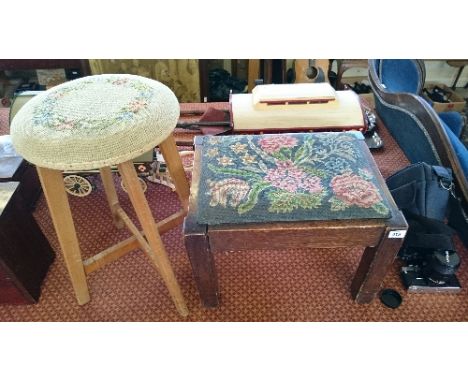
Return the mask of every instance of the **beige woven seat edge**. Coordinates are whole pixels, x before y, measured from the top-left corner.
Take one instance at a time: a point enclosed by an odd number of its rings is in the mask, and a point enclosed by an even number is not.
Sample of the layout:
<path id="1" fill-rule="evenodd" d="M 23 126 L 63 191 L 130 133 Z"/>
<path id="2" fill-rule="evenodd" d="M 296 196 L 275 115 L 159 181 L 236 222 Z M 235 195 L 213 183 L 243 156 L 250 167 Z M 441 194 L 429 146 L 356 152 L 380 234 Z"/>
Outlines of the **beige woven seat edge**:
<path id="1" fill-rule="evenodd" d="M 179 313 L 184 316 L 188 315 L 188 310 L 162 241 L 160 235 L 182 223 L 188 209 L 189 186 L 172 133 L 176 125 L 179 114 L 179 105 L 176 97 L 168 87 L 156 81 L 138 76 L 122 74 L 110 74 L 85 77 L 59 85 L 33 98 L 18 111 L 11 124 L 11 133 L 13 144 L 18 153 L 36 166 L 47 203 L 65 262 L 78 303 L 82 306 L 91 300 L 87 280 L 88 275 L 133 250 L 139 248 L 146 253 L 159 272 Z M 64 170 L 86 170 L 99 168 L 105 193 L 115 225 L 120 228 L 127 227 L 132 236 L 83 261 L 62 174 Z M 157 146 L 161 149 L 182 206 L 180 211 L 156 223 L 138 179 L 132 160 L 143 152 Z M 142 228 L 141 233 L 120 205 L 114 184 L 110 165 L 118 168 L 126 187 L 132 205 Z"/>

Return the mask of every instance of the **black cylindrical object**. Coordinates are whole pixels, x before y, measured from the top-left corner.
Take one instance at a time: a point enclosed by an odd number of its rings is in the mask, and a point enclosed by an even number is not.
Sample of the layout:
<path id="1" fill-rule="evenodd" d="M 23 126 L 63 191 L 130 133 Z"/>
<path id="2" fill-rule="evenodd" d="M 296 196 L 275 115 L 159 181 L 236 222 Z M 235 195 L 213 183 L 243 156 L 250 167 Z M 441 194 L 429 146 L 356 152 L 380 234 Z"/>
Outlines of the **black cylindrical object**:
<path id="1" fill-rule="evenodd" d="M 424 276 L 428 278 L 432 281 L 438 284 L 444 284 L 455 274 L 458 269 L 460 265 L 460 257 L 456 252 L 452 251 L 441 251 L 437 250 L 428 255 L 427 255 L 425 263 L 423 267 L 423 272 Z"/>

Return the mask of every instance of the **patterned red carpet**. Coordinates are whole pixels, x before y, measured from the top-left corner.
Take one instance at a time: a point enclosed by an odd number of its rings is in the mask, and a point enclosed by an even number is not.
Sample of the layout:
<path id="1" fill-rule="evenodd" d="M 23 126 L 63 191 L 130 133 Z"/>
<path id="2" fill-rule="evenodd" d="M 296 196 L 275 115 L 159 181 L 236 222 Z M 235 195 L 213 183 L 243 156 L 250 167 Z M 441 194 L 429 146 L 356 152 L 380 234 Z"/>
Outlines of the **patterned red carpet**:
<path id="1" fill-rule="evenodd" d="M 361 254 L 362 248 L 324 249 L 303 249 L 283 251 L 264 251 L 232 252 L 215 255 L 221 291 L 221 307 L 212 311 L 201 307 L 183 242 L 180 227 L 164 235 L 163 239 L 190 310 L 188 318 L 182 319 L 177 313 L 159 276 L 142 253 L 135 251 L 90 276 L 89 283 L 92 301 L 82 307 L 76 303 L 43 196 L 37 205 L 35 217 L 58 255 L 43 285 L 41 301 L 36 305 L 20 306 L 0 305 L 0 321 L 465 321 L 468 317 L 468 253 L 457 240 L 457 248 L 462 258 L 462 264 L 458 273 L 461 284 L 465 287 L 459 295 L 418 295 L 406 293 L 399 279 L 397 260 L 384 281 L 384 287 L 397 289 L 403 296 L 403 304 L 396 310 L 387 309 L 377 300 L 368 305 L 358 305 L 351 299 L 349 288 Z M 96 188 L 89 197 L 81 198 L 70 198 L 83 254 L 87 257 L 128 236 L 127 232 L 116 230 L 112 225 L 100 181 L 95 178 Z M 379 125 L 379 131 L 385 143 L 385 148 L 374 154 L 383 176 L 388 176 L 407 164 L 405 157 L 383 127 Z M 157 220 L 177 210 L 178 202 L 175 193 L 160 185 L 148 184 L 147 196 Z M 0 109 L 0 132 L 6 133 L 8 109 Z M 118 187 L 123 207 L 131 212 L 126 194 Z"/>

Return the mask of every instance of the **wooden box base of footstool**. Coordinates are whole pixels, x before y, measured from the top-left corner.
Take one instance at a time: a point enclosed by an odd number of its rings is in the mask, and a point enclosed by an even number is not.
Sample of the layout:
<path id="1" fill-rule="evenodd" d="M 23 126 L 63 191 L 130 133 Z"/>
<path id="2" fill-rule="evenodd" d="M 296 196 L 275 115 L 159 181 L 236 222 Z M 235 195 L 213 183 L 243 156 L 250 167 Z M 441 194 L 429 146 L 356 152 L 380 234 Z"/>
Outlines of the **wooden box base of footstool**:
<path id="1" fill-rule="evenodd" d="M 234 224 L 212 225 L 197 223 L 197 207 L 198 187 L 200 176 L 200 164 L 203 146 L 201 137 L 195 137 L 195 154 L 189 212 L 184 222 L 184 239 L 194 276 L 202 302 L 205 307 L 215 307 L 219 305 L 220 288 L 217 277 L 214 254 L 219 252 L 243 250 L 303 248 L 324 248 L 361 246 L 365 249 L 351 286 L 351 294 L 357 303 L 370 303 L 377 295 L 386 272 L 400 249 L 408 226 L 404 217 L 395 204 L 377 167 L 364 141 L 360 142 L 362 152 L 367 155 L 373 171 L 390 205 L 391 219 L 360 219 L 316 221 Z"/>

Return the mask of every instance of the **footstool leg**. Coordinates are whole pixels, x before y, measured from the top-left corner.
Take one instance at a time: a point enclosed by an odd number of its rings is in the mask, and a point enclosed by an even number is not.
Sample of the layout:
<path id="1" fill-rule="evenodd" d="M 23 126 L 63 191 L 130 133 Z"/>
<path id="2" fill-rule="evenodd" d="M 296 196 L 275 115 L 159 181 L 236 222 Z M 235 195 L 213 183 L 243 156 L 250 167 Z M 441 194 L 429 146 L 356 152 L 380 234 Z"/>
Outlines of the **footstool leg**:
<path id="1" fill-rule="evenodd" d="M 102 178 L 103 185 L 107 199 L 113 218 L 114 225 L 119 229 L 124 227 L 124 223 L 116 211 L 119 206 L 118 198 L 113 179 L 112 173 L 110 167 L 104 167 L 100 169 L 101 178 Z"/>
<path id="2" fill-rule="evenodd" d="M 171 177 L 176 188 L 176 192 L 177 192 L 182 205 L 185 211 L 188 211 L 188 207 L 190 191 L 190 187 L 183 166 L 173 135 L 171 135 L 159 145 L 162 154 L 165 161 Z"/>
<path id="3" fill-rule="evenodd" d="M 387 226 L 377 246 L 373 247 L 367 247 L 364 252 L 354 278 L 351 285 L 351 293 L 356 302 L 361 303 L 370 303 L 375 298 L 379 291 L 384 278 L 389 268 L 397 255 L 400 248 L 403 243 L 403 238 L 389 238 L 389 233 L 393 229 Z"/>
<path id="4" fill-rule="evenodd" d="M 78 303 L 82 305 L 90 301 L 90 297 L 86 277 L 72 215 L 64 185 L 63 177 L 61 171 L 38 167 L 37 168 L 38 173 L 54 226 L 71 280 Z"/>
<path id="5" fill-rule="evenodd" d="M 189 259 L 190 259 L 192 270 L 199 294 L 203 305 L 208 308 L 216 308 L 219 304 L 219 294 L 217 273 L 216 271 L 214 257 L 210 250 L 209 243 L 209 239 L 205 232 L 185 232 L 185 244 Z"/>
<path id="6" fill-rule="evenodd" d="M 132 161 L 128 161 L 118 165 L 119 171 L 123 178 L 129 196 L 149 244 L 153 251 L 154 255 L 151 259 L 159 271 L 177 309 L 181 315 L 185 316 L 189 313 L 183 296 L 178 283 L 174 274 L 162 241 L 157 227 L 143 191 L 140 184 Z"/>

